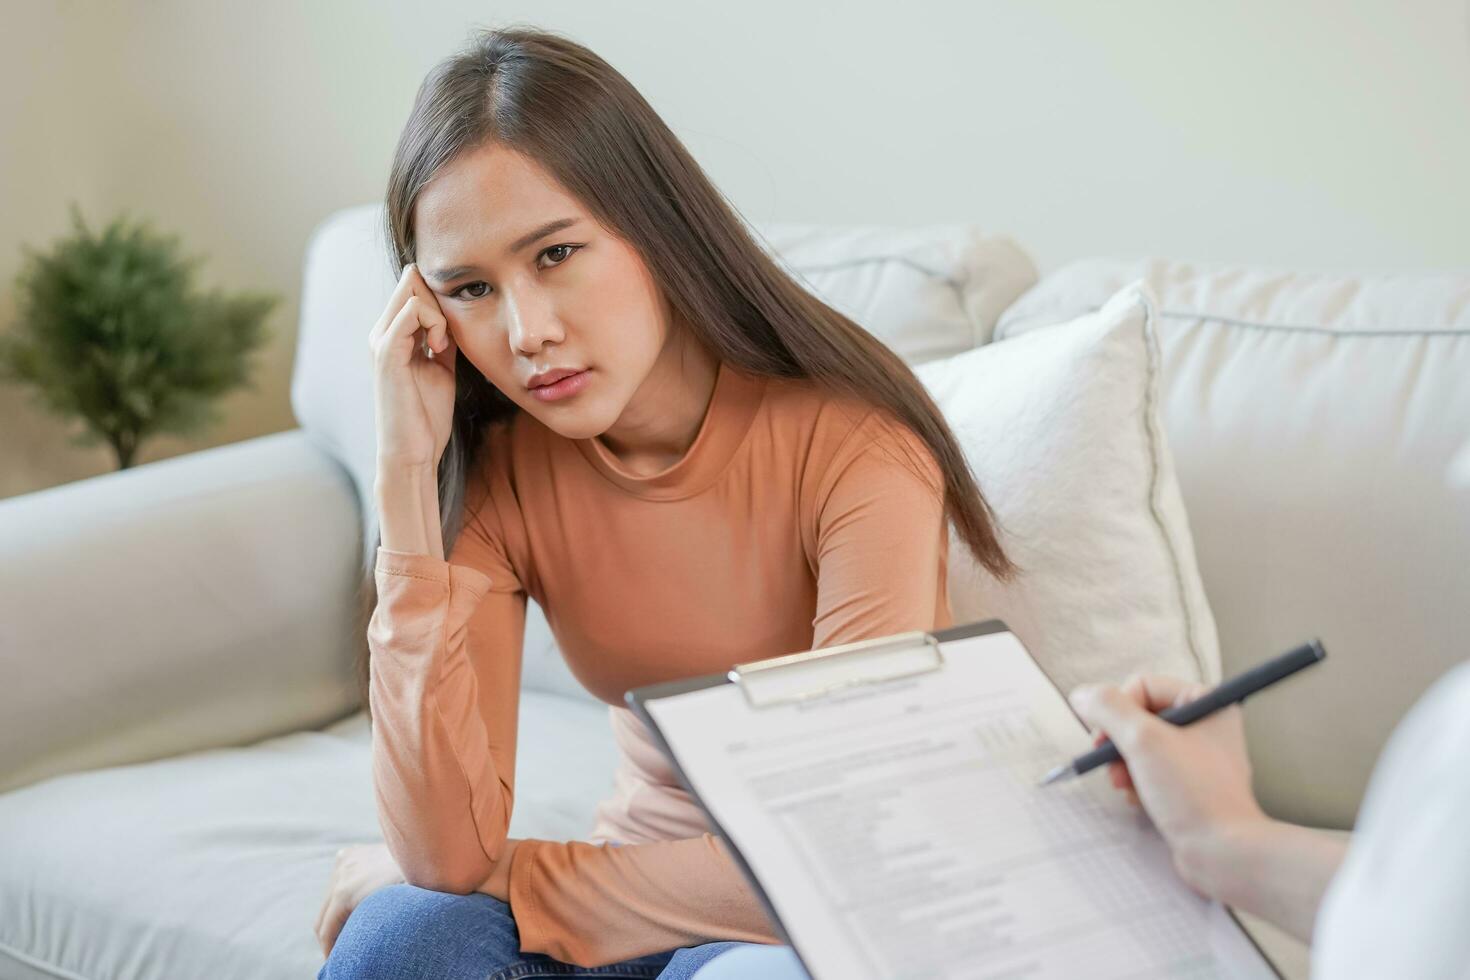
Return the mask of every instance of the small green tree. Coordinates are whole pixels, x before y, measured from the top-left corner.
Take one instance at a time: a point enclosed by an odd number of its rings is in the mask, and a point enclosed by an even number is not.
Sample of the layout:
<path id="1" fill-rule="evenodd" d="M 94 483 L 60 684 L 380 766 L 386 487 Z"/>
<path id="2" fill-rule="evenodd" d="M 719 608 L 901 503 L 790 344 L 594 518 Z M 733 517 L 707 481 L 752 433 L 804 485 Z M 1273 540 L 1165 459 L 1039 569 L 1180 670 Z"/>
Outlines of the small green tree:
<path id="1" fill-rule="evenodd" d="M 89 446 L 105 441 L 114 449 L 120 470 L 131 466 L 141 441 L 157 433 L 193 434 L 221 419 L 209 403 L 226 391 L 249 382 L 246 355 L 268 338 L 263 321 L 280 297 L 264 293 L 197 293 L 192 286 L 194 269 L 202 260 L 177 257 L 178 237 L 153 234 L 147 225 L 116 218 L 98 237 L 89 233 L 74 202 L 70 208 L 76 233 L 58 241 L 48 255 L 21 246 L 27 258 L 16 279 L 17 319 L 0 339 L 0 377 L 36 386 L 39 404 L 60 416 L 80 418 L 86 427 L 73 444 Z"/>

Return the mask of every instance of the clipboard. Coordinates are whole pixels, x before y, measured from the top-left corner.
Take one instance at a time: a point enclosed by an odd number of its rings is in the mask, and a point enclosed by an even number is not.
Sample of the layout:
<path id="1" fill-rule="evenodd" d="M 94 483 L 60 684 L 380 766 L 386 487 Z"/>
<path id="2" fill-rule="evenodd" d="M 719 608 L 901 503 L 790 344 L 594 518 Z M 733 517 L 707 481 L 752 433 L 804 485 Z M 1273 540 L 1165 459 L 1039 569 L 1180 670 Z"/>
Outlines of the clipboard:
<path id="1" fill-rule="evenodd" d="M 935 631 L 913 631 L 734 665 L 726 674 L 713 674 L 639 687 L 625 692 L 625 702 L 648 729 L 682 785 L 702 811 L 714 832 L 721 837 L 765 910 L 780 940 L 792 949 L 809 976 L 818 977 L 790 933 L 765 886 L 738 845 L 697 790 L 649 707 L 649 703 L 724 685 L 737 685 L 750 709 L 757 712 L 781 705 L 801 705 L 869 686 L 881 685 L 946 669 L 945 643 L 1011 632 L 1003 620 L 986 619 Z M 1223 911 L 1272 975 L 1279 980 L 1284 976 L 1231 909 Z M 1055 683 L 1037 664 L 1038 670 L 1081 726 L 1087 728 Z"/>

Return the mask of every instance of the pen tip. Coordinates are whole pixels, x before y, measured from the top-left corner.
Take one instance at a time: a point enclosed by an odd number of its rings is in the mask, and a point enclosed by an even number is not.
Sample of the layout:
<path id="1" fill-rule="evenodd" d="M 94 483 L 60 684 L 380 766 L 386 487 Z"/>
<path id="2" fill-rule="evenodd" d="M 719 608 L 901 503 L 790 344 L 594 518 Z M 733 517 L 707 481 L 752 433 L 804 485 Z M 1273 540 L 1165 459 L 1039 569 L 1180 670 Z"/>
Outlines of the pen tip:
<path id="1" fill-rule="evenodd" d="M 1040 781 L 1039 786 L 1045 786 L 1051 784 L 1060 780 L 1072 771 L 1070 765 L 1061 765 L 1048 772 Z"/>

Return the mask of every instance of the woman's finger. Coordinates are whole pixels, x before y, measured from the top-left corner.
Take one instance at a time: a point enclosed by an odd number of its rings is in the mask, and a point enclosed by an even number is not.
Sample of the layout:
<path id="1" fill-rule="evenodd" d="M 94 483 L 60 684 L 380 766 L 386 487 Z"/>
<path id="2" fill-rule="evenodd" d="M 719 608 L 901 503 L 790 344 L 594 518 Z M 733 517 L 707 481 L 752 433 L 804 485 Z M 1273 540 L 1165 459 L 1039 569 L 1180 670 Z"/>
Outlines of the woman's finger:
<path id="1" fill-rule="evenodd" d="M 314 929 L 314 933 L 319 943 L 325 951 L 328 947 L 326 940 L 325 923 L 333 900 L 333 896 L 329 896 L 328 901 L 324 903 L 319 915 Z"/>
<path id="2" fill-rule="evenodd" d="M 425 310 L 424 301 L 416 295 L 410 296 L 380 340 L 377 350 L 380 357 L 387 351 L 395 349 L 402 343 L 411 347 L 410 360 L 415 356 L 426 357 L 422 348 L 421 337 L 417 334 L 422 330 L 428 332 L 430 328 L 425 326 L 425 319 L 437 316 L 442 320 L 442 315 Z"/>
<path id="3" fill-rule="evenodd" d="M 374 346 L 397 314 L 408 297 L 414 294 L 414 283 L 416 276 L 416 267 L 412 264 L 405 267 L 389 299 L 385 305 L 384 311 L 370 332 L 369 338 L 370 346 Z"/>
<path id="4" fill-rule="evenodd" d="M 443 345 L 440 351 L 436 355 L 436 359 L 442 360 L 447 364 L 452 364 L 454 356 L 458 349 L 452 330 L 446 328 L 443 339 Z"/>
<path id="5" fill-rule="evenodd" d="M 322 938 L 324 953 L 330 956 L 330 950 L 334 945 L 352 910 L 343 903 L 338 903 L 328 917 L 325 923 L 325 934 Z"/>
<path id="6" fill-rule="evenodd" d="M 421 312 L 421 322 L 425 328 L 429 345 L 437 355 L 444 351 L 448 333 L 448 324 L 436 297 L 415 267 L 412 285 L 413 295 L 418 299 Z"/>
<path id="7" fill-rule="evenodd" d="M 329 877 L 325 896 L 316 918 L 313 928 L 314 932 L 320 935 L 322 923 L 336 892 L 336 887 L 338 871 L 345 848 L 337 851 L 334 857 L 334 865 Z"/>
<path id="8" fill-rule="evenodd" d="M 1151 712 L 1156 713 L 1177 703 L 1179 699 L 1192 700 L 1190 693 L 1198 685 L 1184 679 L 1167 675 L 1138 674 L 1130 677 L 1122 686 L 1122 690 L 1138 704 Z"/>
<path id="9" fill-rule="evenodd" d="M 1207 685 L 1196 683 L 1186 683 L 1180 687 L 1173 702 L 1175 707 L 1194 701 L 1206 694 L 1210 689 Z"/>

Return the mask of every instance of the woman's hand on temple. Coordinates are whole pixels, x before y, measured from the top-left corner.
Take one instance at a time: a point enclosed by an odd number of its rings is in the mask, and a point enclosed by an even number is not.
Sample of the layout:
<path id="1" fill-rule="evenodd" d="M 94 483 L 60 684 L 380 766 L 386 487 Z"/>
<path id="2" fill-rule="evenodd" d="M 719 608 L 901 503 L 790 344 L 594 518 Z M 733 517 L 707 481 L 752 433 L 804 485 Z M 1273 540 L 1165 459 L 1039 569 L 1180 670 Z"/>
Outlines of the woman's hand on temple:
<path id="1" fill-rule="evenodd" d="M 1196 890 L 1218 898 L 1222 860 L 1227 862 L 1237 840 L 1270 822 L 1254 797 L 1240 706 L 1230 706 L 1188 726 L 1177 726 L 1155 716 L 1158 711 L 1195 699 L 1210 690 L 1204 685 L 1164 676 L 1149 675 L 1130 678 L 1123 686 L 1085 685 L 1073 691 L 1069 700 L 1087 724 L 1110 737 L 1125 761 L 1109 766 L 1113 785 L 1129 794 L 1130 801 L 1143 807 L 1166 840 L 1180 875 Z"/>
<path id="2" fill-rule="evenodd" d="M 401 466 L 413 468 L 435 468 L 450 436 L 456 387 L 455 367 L 457 347 L 441 307 L 414 264 L 408 264 L 368 339 L 373 354 L 378 468 Z M 424 350 L 425 343 L 433 353 L 430 357 Z"/>

